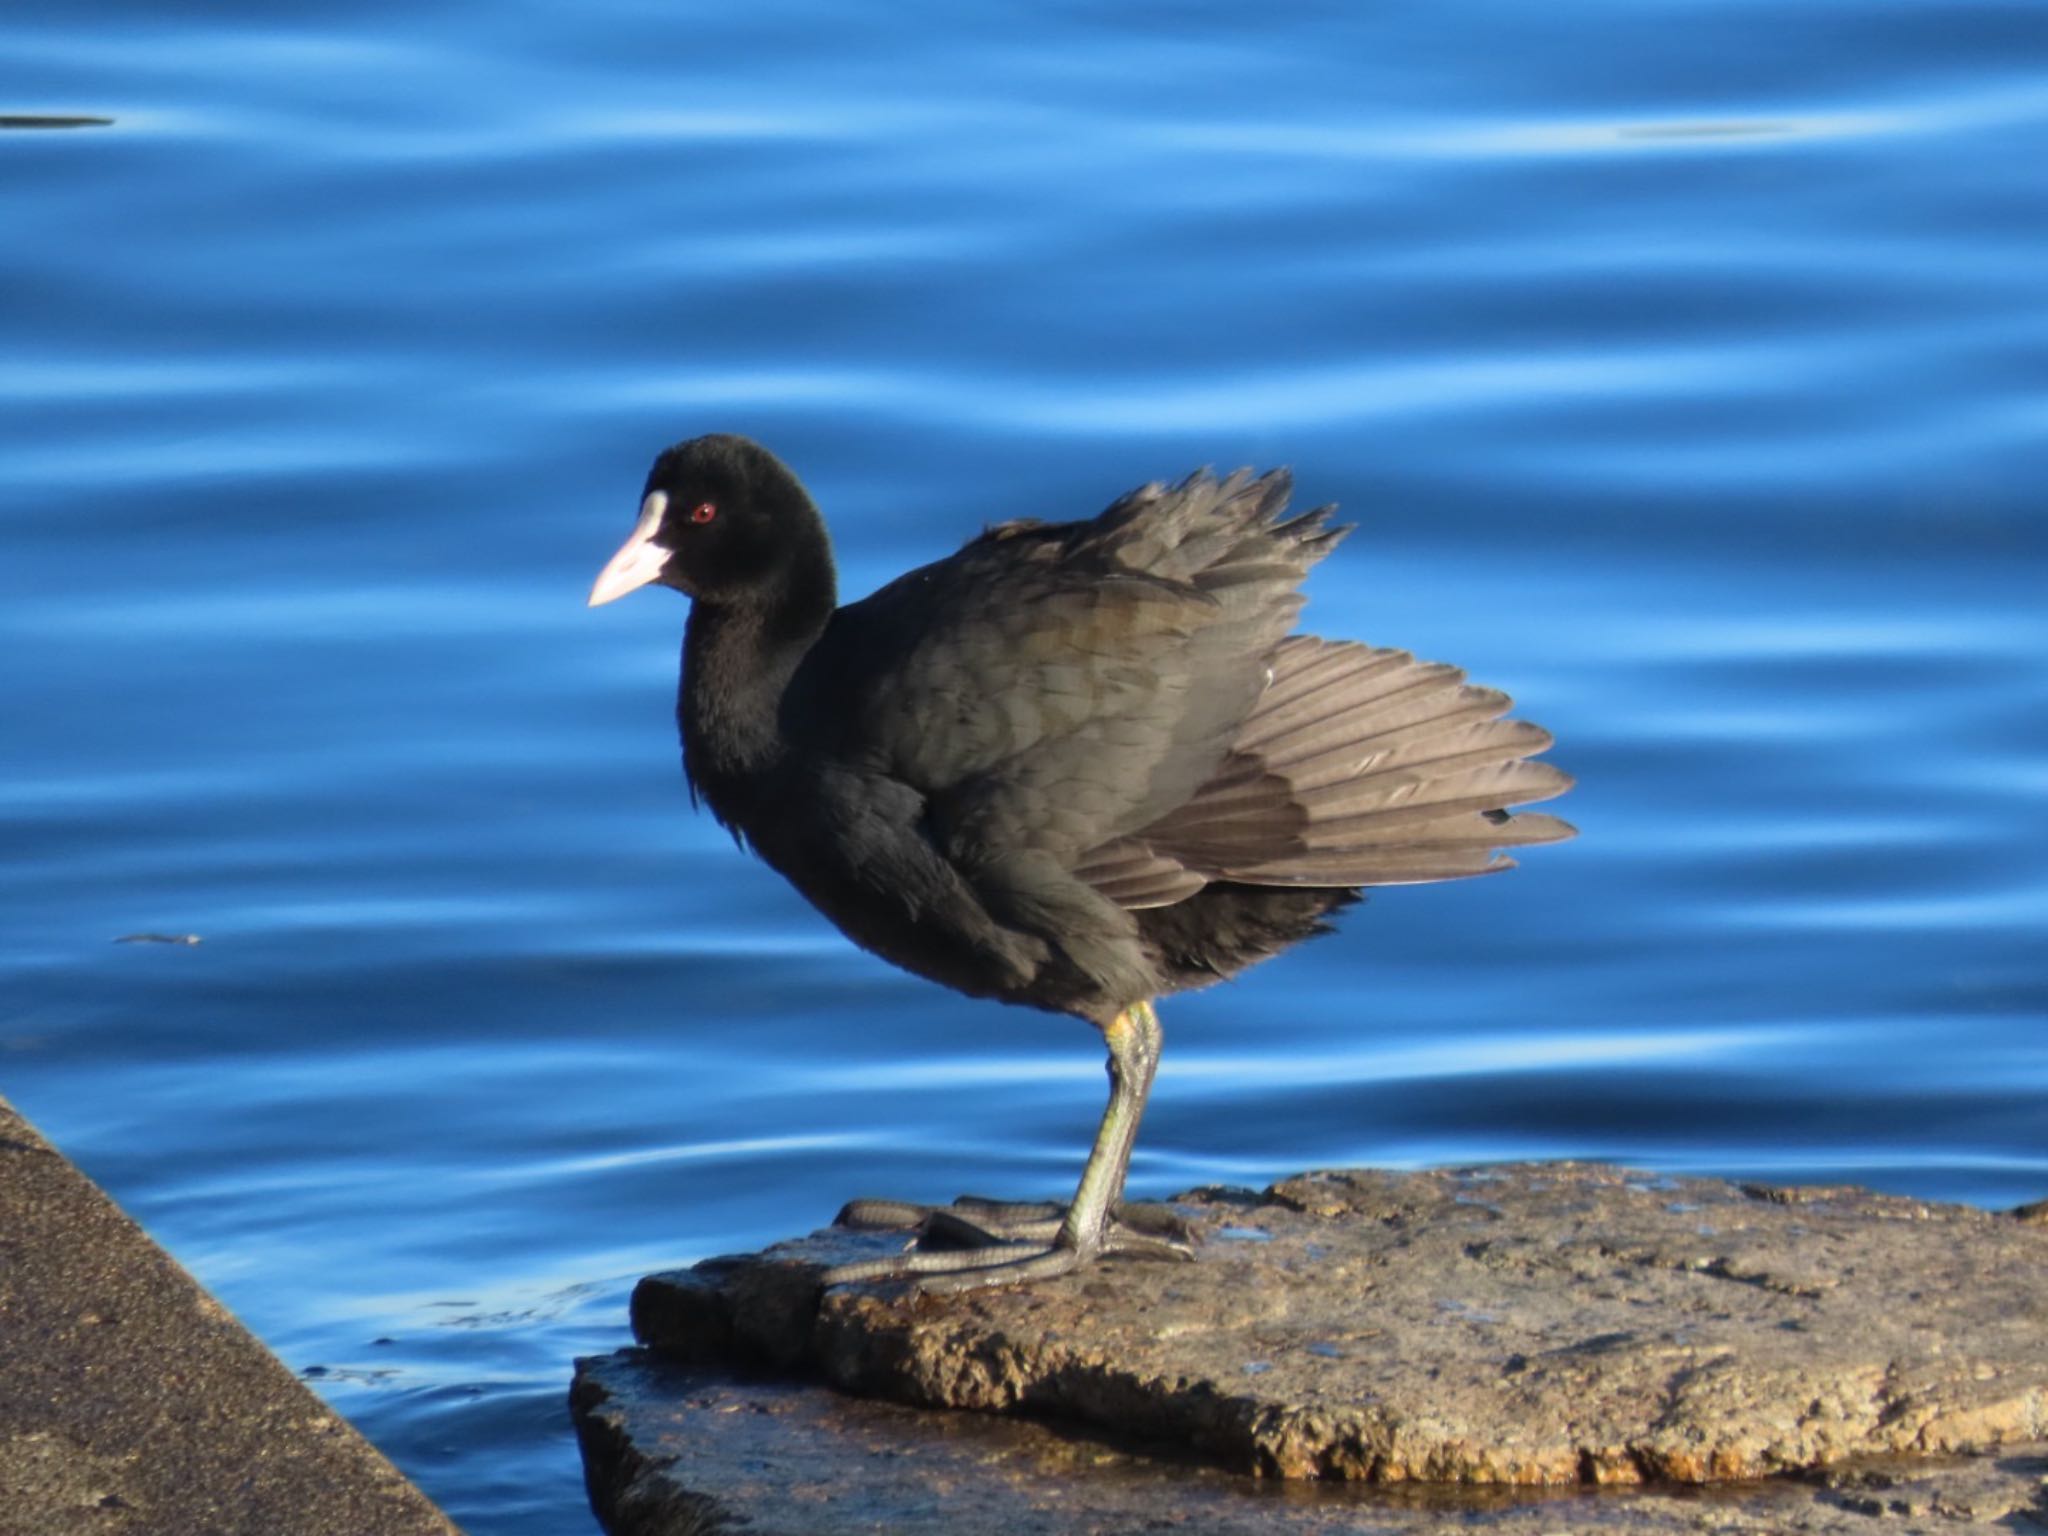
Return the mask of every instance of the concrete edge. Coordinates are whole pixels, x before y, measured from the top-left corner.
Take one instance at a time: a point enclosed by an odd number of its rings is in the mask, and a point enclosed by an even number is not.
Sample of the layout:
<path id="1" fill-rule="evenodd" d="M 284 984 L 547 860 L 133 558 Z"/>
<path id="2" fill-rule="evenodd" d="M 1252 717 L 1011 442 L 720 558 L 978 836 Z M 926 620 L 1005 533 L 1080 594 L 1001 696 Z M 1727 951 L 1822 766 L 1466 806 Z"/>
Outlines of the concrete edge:
<path id="1" fill-rule="evenodd" d="M 0 1097 L 0 1504 L 9 1536 L 141 1536 L 170 1531 L 258 1536 L 461 1536 L 448 1518 L 174 1261 L 94 1183 Z"/>

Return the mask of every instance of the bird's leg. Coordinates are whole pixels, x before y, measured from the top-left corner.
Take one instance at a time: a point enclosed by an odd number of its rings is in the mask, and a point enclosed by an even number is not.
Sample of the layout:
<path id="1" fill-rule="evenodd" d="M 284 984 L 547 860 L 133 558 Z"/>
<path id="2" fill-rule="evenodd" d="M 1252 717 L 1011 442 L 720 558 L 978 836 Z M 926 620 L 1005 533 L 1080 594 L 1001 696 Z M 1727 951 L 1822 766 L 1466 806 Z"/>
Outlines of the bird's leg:
<path id="1" fill-rule="evenodd" d="M 1063 1274 L 1104 1252 L 1182 1258 L 1190 1256 L 1184 1242 L 1138 1230 L 1116 1219 L 1139 1123 L 1159 1061 L 1163 1036 L 1152 1004 L 1143 1001 L 1120 1012 L 1103 1031 L 1109 1054 L 1110 1098 L 1075 1197 L 1062 1216 L 1058 1207 L 964 1200 L 949 1209 L 857 1200 L 841 1212 L 841 1224 L 860 1227 L 918 1225 L 923 1236 L 952 1244 L 951 1250 L 923 1246 L 899 1255 L 838 1266 L 825 1272 L 826 1285 L 870 1279 L 915 1277 L 922 1292 L 950 1292 Z"/>
<path id="2" fill-rule="evenodd" d="M 1109 1052 L 1110 1098 L 1077 1190 L 1055 1242 L 1088 1258 L 1101 1250 L 1105 1229 L 1122 1194 L 1139 1125 L 1158 1065 L 1164 1037 L 1151 1003 L 1142 1001 L 1118 1013 L 1104 1033 Z"/>

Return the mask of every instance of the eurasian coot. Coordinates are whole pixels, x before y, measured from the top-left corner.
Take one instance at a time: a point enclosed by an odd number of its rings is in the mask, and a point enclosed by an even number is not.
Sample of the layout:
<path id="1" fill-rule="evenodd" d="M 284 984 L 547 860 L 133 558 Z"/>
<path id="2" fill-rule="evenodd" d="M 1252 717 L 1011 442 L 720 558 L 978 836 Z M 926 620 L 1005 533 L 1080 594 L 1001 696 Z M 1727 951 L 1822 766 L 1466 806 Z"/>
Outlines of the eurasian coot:
<path id="1" fill-rule="evenodd" d="M 923 1250 L 829 1272 L 828 1281 L 911 1274 L 929 1291 L 1060 1274 L 1105 1251 L 1175 1252 L 1118 1219 L 1126 1168 L 1162 1043 L 1152 999 L 1225 978 L 1314 934 L 1363 887 L 1453 879 L 1511 867 L 1498 849 L 1571 837 L 1558 818 L 1507 809 L 1562 793 L 1570 777 L 1532 758 L 1552 741 L 1537 725 L 1503 718 L 1511 700 L 1401 651 L 1293 634 L 1303 576 L 1348 530 L 1327 525 L 1328 508 L 1286 518 L 1287 473 L 1208 475 L 1138 489 L 1086 522 L 1000 522 L 948 556 L 840 608 L 827 529 L 806 490 L 782 462 L 746 438 L 711 434 L 670 447 L 651 468 L 636 529 L 595 582 L 593 607 L 655 582 L 691 595 L 678 706 L 686 774 L 695 796 L 860 946 L 963 993 L 1072 1014 L 1099 1027 L 1108 1043 L 1111 1098 L 1073 1202 L 1063 1210 L 980 1207 L 976 1219 L 939 1218 L 960 1251 Z M 861 1223 L 930 1216 L 928 1209 L 859 1201 L 845 1214 Z"/>

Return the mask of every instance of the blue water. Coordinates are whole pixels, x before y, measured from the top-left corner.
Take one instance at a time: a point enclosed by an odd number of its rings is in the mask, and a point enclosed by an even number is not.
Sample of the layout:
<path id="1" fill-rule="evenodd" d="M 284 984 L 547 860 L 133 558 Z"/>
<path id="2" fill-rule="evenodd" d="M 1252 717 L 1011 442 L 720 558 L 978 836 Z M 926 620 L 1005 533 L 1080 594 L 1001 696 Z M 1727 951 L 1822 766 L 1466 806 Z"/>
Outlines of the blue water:
<path id="1" fill-rule="evenodd" d="M 684 800 L 669 717 L 683 603 L 661 591 L 586 613 L 587 584 L 630 525 L 647 459 L 667 440 L 715 428 L 757 434 L 801 470 L 833 520 L 851 595 L 1009 515 L 1077 515 L 1194 464 L 1292 463 L 1305 498 L 1340 500 L 1361 530 L 1313 579 L 1310 626 L 1463 663 L 1557 733 L 1582 836 L 1501 879 L 1383 893 L 1332 938 L 1165 1012 L 1169 1048 L 1133 1177 L 1141 1193 L 1328 1165 L 1573 1156 L 2007 1204 L 2048 1194 L 2048 527 L 2048 8 L 1962 1 L 1388 6 L 638 6 L 217 4 L 10 7 L 0 26 L 0 112 L 101 113 L 111 128 L 0 131 L 0 894 L 0 1086 L 476 1536 L 591 1530 L 563 1400 L 571 1358 L 625 1341 L 624 1296 L 636 1275 L 808 1229 L 853 1194 L 1050 1196 L 1070 1187 L 1103 1092 L 1095 1041 L 1073 1022 L 962 1001 L 858 954 Z M 139 930 L 202 936 L 198 946 L 112 943 Z"/>

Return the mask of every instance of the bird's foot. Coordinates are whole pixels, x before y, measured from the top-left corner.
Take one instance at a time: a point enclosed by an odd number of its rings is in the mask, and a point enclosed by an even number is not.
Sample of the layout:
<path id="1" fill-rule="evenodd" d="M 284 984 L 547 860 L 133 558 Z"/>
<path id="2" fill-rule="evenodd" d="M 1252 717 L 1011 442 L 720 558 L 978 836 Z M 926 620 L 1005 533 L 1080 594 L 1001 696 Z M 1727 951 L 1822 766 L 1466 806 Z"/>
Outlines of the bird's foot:
<path id="1" fill-rule="evenodd" d="M 1119 1206 L 1092 1243 L 1062 1242 L 1066 1208 L 1058 1205 L 995 1201 L 963 1196 L 949 1206 L 929 1206 L 885 1200 L 856 1200 L 842 1209 L 834 1224 L 857 1230 L 903 1230 L 914 1234 L 912 1244 L 901 1254 L 832 1267 L 823 1276 L 826 1285 L 875 1280 L 908 1279 L 919 1293 L 944 1294 L 1052 1277 L 1070 1272 L 1098 1255 L 1112 1254 L 1185 1261 L 1193 1258 L 1192 1229 L 1166 1205 L 1134 1202 Z"/>

